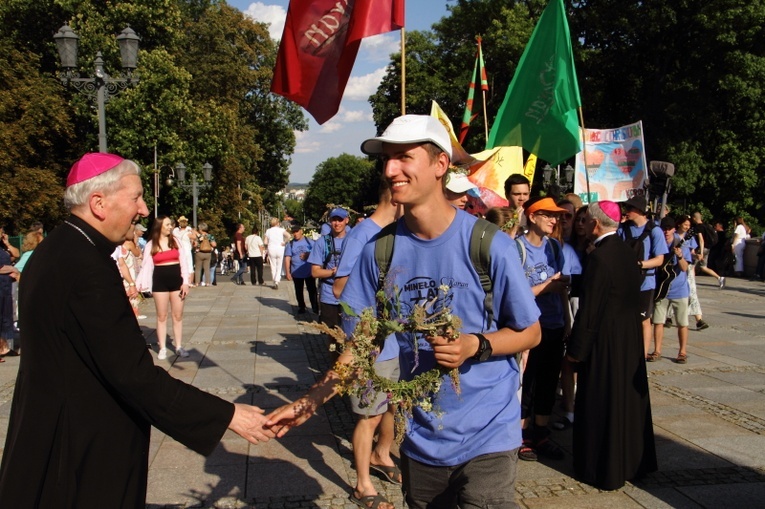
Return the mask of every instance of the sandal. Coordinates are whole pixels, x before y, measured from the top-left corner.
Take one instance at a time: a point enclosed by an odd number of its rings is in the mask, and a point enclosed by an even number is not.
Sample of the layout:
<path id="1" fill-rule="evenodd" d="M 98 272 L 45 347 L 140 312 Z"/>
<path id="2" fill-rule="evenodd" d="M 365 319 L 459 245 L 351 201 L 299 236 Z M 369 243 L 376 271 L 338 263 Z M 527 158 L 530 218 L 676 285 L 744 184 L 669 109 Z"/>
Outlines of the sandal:
<path id="1" fill-rule="evenodd" d="M 378 509 L 381 504 L 387 504 L 392 506 L 394 505 L 383 496 L 379 494 L 375 495 L 357 497 L 355 491 L 350 495 L 349 499 L 358 506 L 365 509 Z"/>
<path id="2" fill-rule="evenodd" d="M 537 461 L 538 457 L 536 453 L 532 447 L 531 448 L 532 441 L 524 438 L 523 443 L 518 452 L 519 459 L 526 461 Z"/>
<path id="3" fill-rule="evenodd" d="M 370 462 L 370 469 L 375 471 L 382 475 L 385 480 L 391 483 L 399 485 L 402 483 L 402 475 L 400 469 L 395 465 L 391 466 L 371 464 Z"/>
<path id="4" fill-rule="evenodd" d="M 677 358 L 675 360 L 676 363 L 679 364 L 686 364 L 687 362 L 687 355 L 685 354 L 678 354 Z"/>
<path id="5" fill-rule="evenodd" d="M 658 352 L 654 351 L 654 352 L 650 354 L 646 357 L 646 361 L 649 362 L 653 362 L 657 361 L 661 359 L 661 352 Z"/>

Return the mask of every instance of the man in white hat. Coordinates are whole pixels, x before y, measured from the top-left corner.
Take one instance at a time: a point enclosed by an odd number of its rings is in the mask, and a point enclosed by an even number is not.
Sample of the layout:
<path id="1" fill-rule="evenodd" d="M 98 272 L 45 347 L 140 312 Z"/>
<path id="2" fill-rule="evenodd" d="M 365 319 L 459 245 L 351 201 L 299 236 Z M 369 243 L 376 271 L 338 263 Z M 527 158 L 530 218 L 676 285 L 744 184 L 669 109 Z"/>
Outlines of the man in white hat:
<path id="1" fill-rule="evenodd" d="M 133 232 L 135 223 L 149 214 L 143 196 L 139 166 L 114 154 L 87 154 L 71 168 L 63 201 L 72 214 L 39 245 L 25 268 L 19 303 L 24 350 L 15 389 L 0 473 L 0 508 L 58 507 L 96 508 L 145 508 L 150 434 L 152 425 L 198 453 L 209 455 L 229 428 L 255 444 L 269 439 L 274 434 L 262 428 L 265 418 L 258 407 L 230 403 L 176 379 L 154 363 L 124 289 L 119 270 L 109 255 Z"/>
<path id="2" fill-rule="evenodd" d="M 466 174 L 453 170 L 448 173 L 445 189 L 446 198 L 450 203 L 461 210 L 465 210 L 468 202 L 468 193 L 476 194 L 478 187 L 472 182 L 471 182 Z"/>
<path id="3" fill-rule="evenodd" d="M 402 377 L 410 379 L 439 365 L 448 369 L 459 368 L 461 393 L 455 393 L 447 374 L 436 401 L 437 413 L 416 406 L 400 449 L 405 499 L 410 508 L 443 507 L 516 507 L 514 486 L 518 450 L 521 444 L 520 407 L 513 395 L 519 386 L 519 371 L 513 354 L 535 346 L 540 341 L 539 312 L 522 270 L 514 241 L 508 235 L 494 235 L 490 245 L 489 276 L 494 286 L 491 313 L 484 309 L 485 294 L 469 252 L 471 234 L 477 218 L 453 207 L 442 191 L 452 152 L 449 135 L 438 120 L 430 116 L 408 115 L 396 118 L 381 136 L 362 143 L 363 153 L 382 156 L 385 177 L 390 183 L 393 201 L 403 205 L 403 217 L 397 221 L 394 244 L 385 285 L 398 288 L 398 302 L 403 306 L 402 320 L 415 303 L 424 304 L 434 298 L 433 309 L 448 306 L 463 322 L 459 338 L 413 336 L 405 332 L 389 337 L 379 355 L 384 358 L 388 349 L 398 351 Z M 373 241 L 365 246 L 347 281 L 342 297 L 356 313 L 375 305 L 379 274 Z M 306 420 L 324 402 L 334 394 L 340 377 L 332 370 L 305 395 L 291 405 L 276 410 L 268 419 L 280 435 Z M 354 503 L 376 503 L 360 493 L 353 493 Z M 356 324 L 345 316 L 344 328 L 348 334 Z M 344 351 L 339 362 L 349 362 L 351 354 Z M 445 296 L 438 292 L 441 285 L 448 285 Z"/>

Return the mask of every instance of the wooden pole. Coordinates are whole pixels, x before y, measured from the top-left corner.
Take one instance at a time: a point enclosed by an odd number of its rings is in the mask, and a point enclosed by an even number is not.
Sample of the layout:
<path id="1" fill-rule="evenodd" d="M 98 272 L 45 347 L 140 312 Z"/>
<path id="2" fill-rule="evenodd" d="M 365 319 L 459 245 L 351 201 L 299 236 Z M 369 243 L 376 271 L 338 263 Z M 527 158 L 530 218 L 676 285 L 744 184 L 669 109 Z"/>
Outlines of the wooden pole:
<path id="1" fill-rule="evenodd" d="M 400 43 L 401 49 L 401 115 L 406 115 L 406 65 L 405 42 L 405 29 L 403 26 L 401 29 L 401 39 Z"/>
<path id="2" fill-rule="evenodd" d="M 583 161 L 586 184 L 587 198 L 587 202 L 591 203 L 589 175 L 587 167 L 587 153 L 585 135 L 586 131 L 583 116 L 583 111 L 580 105 L 578 109 L 580 122 L 582 142 L 583 157 Z"/>

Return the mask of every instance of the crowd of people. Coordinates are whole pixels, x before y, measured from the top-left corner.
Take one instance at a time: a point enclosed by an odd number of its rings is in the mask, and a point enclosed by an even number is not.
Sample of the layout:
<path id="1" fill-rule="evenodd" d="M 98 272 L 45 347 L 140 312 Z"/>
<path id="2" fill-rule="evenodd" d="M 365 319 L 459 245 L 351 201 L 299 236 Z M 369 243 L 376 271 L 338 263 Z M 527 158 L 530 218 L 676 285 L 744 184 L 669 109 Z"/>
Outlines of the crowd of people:
<path id="1" fill-rule="evenodd" d="M 264 285 L 263 268 L 268 260 L 275 289 L 283 276 L 294 284 L 298 316 L 312 311 L 328 330 L 341 328 L 350 339 L 366 309 L 383 309 L 402 324 L 420 309 L 460 317 L 460 330 L 397 331 L 378 343 L 372 353 L 376 375 L 391 382 L 411 381 L 438 368 L 459 377 L 459 393 L 451 380 L 437 392 L 437 408 L 413 405 L 401 441 L 399 461 L 390 454 L 396 433 L 390 394 L 374 388 L 350 399 L 357 421 L 352 440 L 357 480 L 349 499 L 360 508 L 393 509 L 371 481 L 372 472 L 401 487 L 408 507 L 514 507 L 517 462 L 565 458 L 550 430 L 574 428 L 574 468 L 578 479 L 608 491 L 657 469 L 646 363 L 661 361 L 664 328 L 674 320 L 678 331 L 677 363 L 688 363 L 689 316 L 696 318 L 696 331 L 707 328 L 695 290 L 695 268 L 725 282 L 712 266 L 713 250 L 722 243 L 738 263 L 749 229 L 741 218 L 728 245 L 718 230 L 703 223 L 701 215 L 652 218 L 643 195 L 622 202 L 600 201 L 583 205 L 578 196 L 533 196 L 528 178 L 514 174 L 504 183 L 508 206 L 488 210 L 484 219 L 468 212 L 466 195 L 476 187 L 451 166 L 451 138 L 441 123 L 430 116 L 405 115 L 394 120 L 382 134 L 361 144 L 363 153 L 382 158 L 384 169 L 377 210 L 351 229 L 348 209 L 332 206 L 322 235 L 308 236 L 299 222 L 274 219 L 262 238 L 256 226 L 246 238 L 244 224 L 237 224 L 231 245 L 220 251 L 205 222 L 192 228 L 186 218 L 156 217 L 147 230 L 139 221 L 148 216 L 137 164 L 112 154 L 87 154 L 71 168 L 64 199 L 72 215 L 44 241 L 42 231 L 32 230 L 21 254 L 3 232 L 0 253 L 0 359 L 14 350 L 11 282 L 26 274 L 18 310 L 22 335 L 47 338 L 25 345 L 0 473 L 0 506 L 19 507 L 55 501 L 71 507 L 140 506 L 145 498 L 150 425 L 203 454 L 209 454 L 228 428 L 255 444 L 280 437 L 307 420 L 345 384 L 354 355 L 350 348 L 339 348 L 335 365 L 304 396 L 266 415 L 257 407 L 229 403 L 175 379 L 155 366 L 138 323 L 141 297 L 151 294 L 157 312 L 158 361 L 168 359 L 168 314 L 172 324 L 172 344 L 178 357 L 190 356 L 183 346 L 183 307 L 190 288 L 216 285 L 216 264 L 239 286 L 249 268 L 251 285 Z M 552 421 L 558 387 L 562 393 L 562 418 Z M 31 315 L 40 308 L 53 310 L 43 317 Z M 64 276 L 56 269 L 63 263 L 68 269 Z"/>

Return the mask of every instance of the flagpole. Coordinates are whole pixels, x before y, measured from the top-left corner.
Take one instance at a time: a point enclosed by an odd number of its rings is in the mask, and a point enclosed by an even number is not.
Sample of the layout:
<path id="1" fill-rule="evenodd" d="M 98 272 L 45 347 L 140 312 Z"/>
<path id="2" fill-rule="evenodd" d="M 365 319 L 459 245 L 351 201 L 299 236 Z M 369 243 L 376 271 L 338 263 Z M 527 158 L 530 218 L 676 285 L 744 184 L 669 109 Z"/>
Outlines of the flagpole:
<path id="1" fill-rule="evenodd" d="M 584 170 L 586 182 L 587 196 L 587 202 L 591 204 L 591 201 L 589 175 L 587 167 L 587 155 L 586 142 L 585 135 L 586 131 L 584 123 L 582 106 L 579 106 L 578 110 L 581 127 L 581 132 L 583 159 Z"/>
<path id="2" fill-rule="evenodd" d="M 405 29 L 403 26 L 401 29 L 401 39 L 400 43 L 401 49 L 401 115 L 406 115 L 406 77 L 405 34 Z"/>

